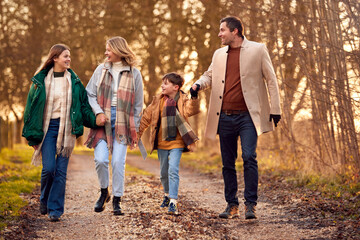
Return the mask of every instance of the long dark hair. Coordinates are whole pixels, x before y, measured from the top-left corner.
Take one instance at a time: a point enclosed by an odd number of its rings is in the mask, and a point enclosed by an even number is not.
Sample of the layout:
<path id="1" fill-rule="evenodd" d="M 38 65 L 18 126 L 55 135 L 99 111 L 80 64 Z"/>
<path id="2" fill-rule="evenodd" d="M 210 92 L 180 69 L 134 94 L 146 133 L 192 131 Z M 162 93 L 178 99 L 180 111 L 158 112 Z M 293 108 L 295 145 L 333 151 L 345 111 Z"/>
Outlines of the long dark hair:
<path id="1" fill-rule="evenodd" d="M 54 66 L 54 58 L 56 58 L 60 56 L 63 51 L 68 50 L 70 51 L 70 49 L 67 45 L 63 44 L 56 44 L 52 46 L 45 61 L 45 62 L 42 63 L 36 72 L 35 75 L 41 71 L 41 70 L 49 68 Z"/>

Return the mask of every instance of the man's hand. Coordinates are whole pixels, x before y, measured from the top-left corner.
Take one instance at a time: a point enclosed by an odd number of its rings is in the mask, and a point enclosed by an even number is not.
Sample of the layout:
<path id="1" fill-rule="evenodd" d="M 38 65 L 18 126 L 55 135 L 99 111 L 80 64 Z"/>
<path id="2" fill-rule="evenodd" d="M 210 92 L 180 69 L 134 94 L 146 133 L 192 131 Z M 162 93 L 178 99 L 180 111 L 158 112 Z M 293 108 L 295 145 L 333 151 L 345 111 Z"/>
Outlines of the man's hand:
<path id="1" fill-rule="evenodd" d="M 272 119 L 275 125 L 276 128 L 277 126 L 277 125 L 281 118 L 281 115 L 274 114 L 270 114 L 269 122 L 270 121 L 272 121 Z"/>
<path id="2" fill-rule="evenodd" d="M 193 84 L 191 88 L 190 89 L 190 93 L 193 98 L 197 98 L 199 89 L 200 89 L 200 85 L 198 84 Z"/>
<path id="3" fill-rule="evenodd" d="M 34 150 L 37 150 L 39 147 L 39 145 L 33 145 L 32 148 L 33 146 Z"/>
<path id="4" fill-rule="evenodd" d="M 106 122 L 107 121 L 109 120 L 104 113 L 98 113 L 100 114 L 96 115 L 96 125 L 100 126 L 104 126 Z"/>

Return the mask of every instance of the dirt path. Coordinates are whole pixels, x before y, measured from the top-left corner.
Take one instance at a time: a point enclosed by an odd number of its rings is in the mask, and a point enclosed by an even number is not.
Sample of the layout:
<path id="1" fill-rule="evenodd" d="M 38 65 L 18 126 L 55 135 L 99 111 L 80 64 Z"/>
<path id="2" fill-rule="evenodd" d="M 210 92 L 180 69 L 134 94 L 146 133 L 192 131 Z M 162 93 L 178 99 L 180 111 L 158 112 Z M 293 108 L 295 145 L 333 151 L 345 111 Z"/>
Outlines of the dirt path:
<path id="1" fill-rule="evenodd" d="M 153 176 L 145 176 L 137 174 L 127 175 L 126 180 L 125 194 L 123 201 L 124 216 L 112 216 L 111 201 L 107 204 L 104 212 L 96 214 L 93 210 L 94 204 L 99 195 L 98 184 L 92 156 L 73 155 L 70 161 L 67 184 L 65 208 L 65 213 L 58 223 L 49 222 L 47 216 L 42 216 L 37 212 L 38 204 L 34 198 L 30 204 L 35 211 L 34 215 L 31 219 L 31 229 L 32 233 L 29 238 L 35 237 L 39 239 L 177 239 L 333 239 L 336 230 L 335 226 L 322 226 L 316 225 L 312 218 L 306 215 L 301 216 L 291 213 L 291 209 L 295 207 L 299 199 L 295 199 L 285 204 L 273 204 L 272 199 L 261 194 L 258 205 L 258 220 L 245 221 L 242 208 L 240 212 L 241 218 L 229 220 L 220 219 L 216 216 L 226 207 L 223 195 L 223 183 L 220 177 L 212 178 L 183 169 L 180 170 L 180 183 L 179 198 L 181 215 L 177 217 L 167 215 L 165 210 L 159 208 L 162 198 L 162 191 L 158 175 L 159 169 L 159 164 L 157 160 L 143 160 L 137 156 L 128 155 L 127 164 L 140 168 L 154 174 Z"/>

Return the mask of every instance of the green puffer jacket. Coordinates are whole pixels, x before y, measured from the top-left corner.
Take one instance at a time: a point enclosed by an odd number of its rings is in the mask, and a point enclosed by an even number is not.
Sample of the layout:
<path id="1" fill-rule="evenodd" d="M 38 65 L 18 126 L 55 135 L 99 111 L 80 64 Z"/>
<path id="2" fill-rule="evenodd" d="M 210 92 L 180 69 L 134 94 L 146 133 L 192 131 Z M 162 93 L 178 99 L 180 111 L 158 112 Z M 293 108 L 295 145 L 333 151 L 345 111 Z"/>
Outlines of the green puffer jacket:
<path id="1" fill-rule="evenodd" d="M 36 145 L 40 144 L 44 136 L 43 127 L 44 110 L 46 99 L 45 85 L 44 81 L 48 73 L 51 68 L 49 68 L 41 71 L 32 78 L 33 84 L 32 84 L 28 95 L 27 102 L 24 113 L 24 125 L 22 133 L 22 136 L 26 138 L 30 146 Z M 83 135 L 84 127 L 95 128 L 96 126 L 96 118 L 90 105 L 89 105 L 86 91 L 78 76 L 70 69 L 67 70 L 71 73 L 72 91 L 72 104 L 70 109 L 71 113 L 72 133 L 78 137 Z"/>

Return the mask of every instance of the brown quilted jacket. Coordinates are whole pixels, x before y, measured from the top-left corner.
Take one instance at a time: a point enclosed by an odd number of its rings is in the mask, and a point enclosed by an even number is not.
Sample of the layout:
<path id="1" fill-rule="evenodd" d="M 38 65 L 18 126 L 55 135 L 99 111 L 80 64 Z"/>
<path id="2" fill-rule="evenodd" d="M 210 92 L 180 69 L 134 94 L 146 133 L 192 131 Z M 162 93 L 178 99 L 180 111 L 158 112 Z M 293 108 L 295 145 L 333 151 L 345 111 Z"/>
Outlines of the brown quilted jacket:
<path id="1" fill-rule="evenodd" d="M 151 103 L 144 111 L 141 120 L 139 129 L 139 133 L 138 135 L 140 139 L 144 131 L 150 126 L 150 143 L 152 144 L 152 148 L 151 152 L 157 148 L 157 138 L 158 132 L 160 125 L 160 101 L 165 95 L 160 94 L 153 97 L 153 101 Z M 200 112 L 199 103 L 200 103 L 199 99 L 189 99 L 184 92 L 180 91 L 180 95 L 179 99 L 177 103 L 177 107 L 180 113 L 185 119 L 188 123 L 188 118 L 199 113 Z"/>

